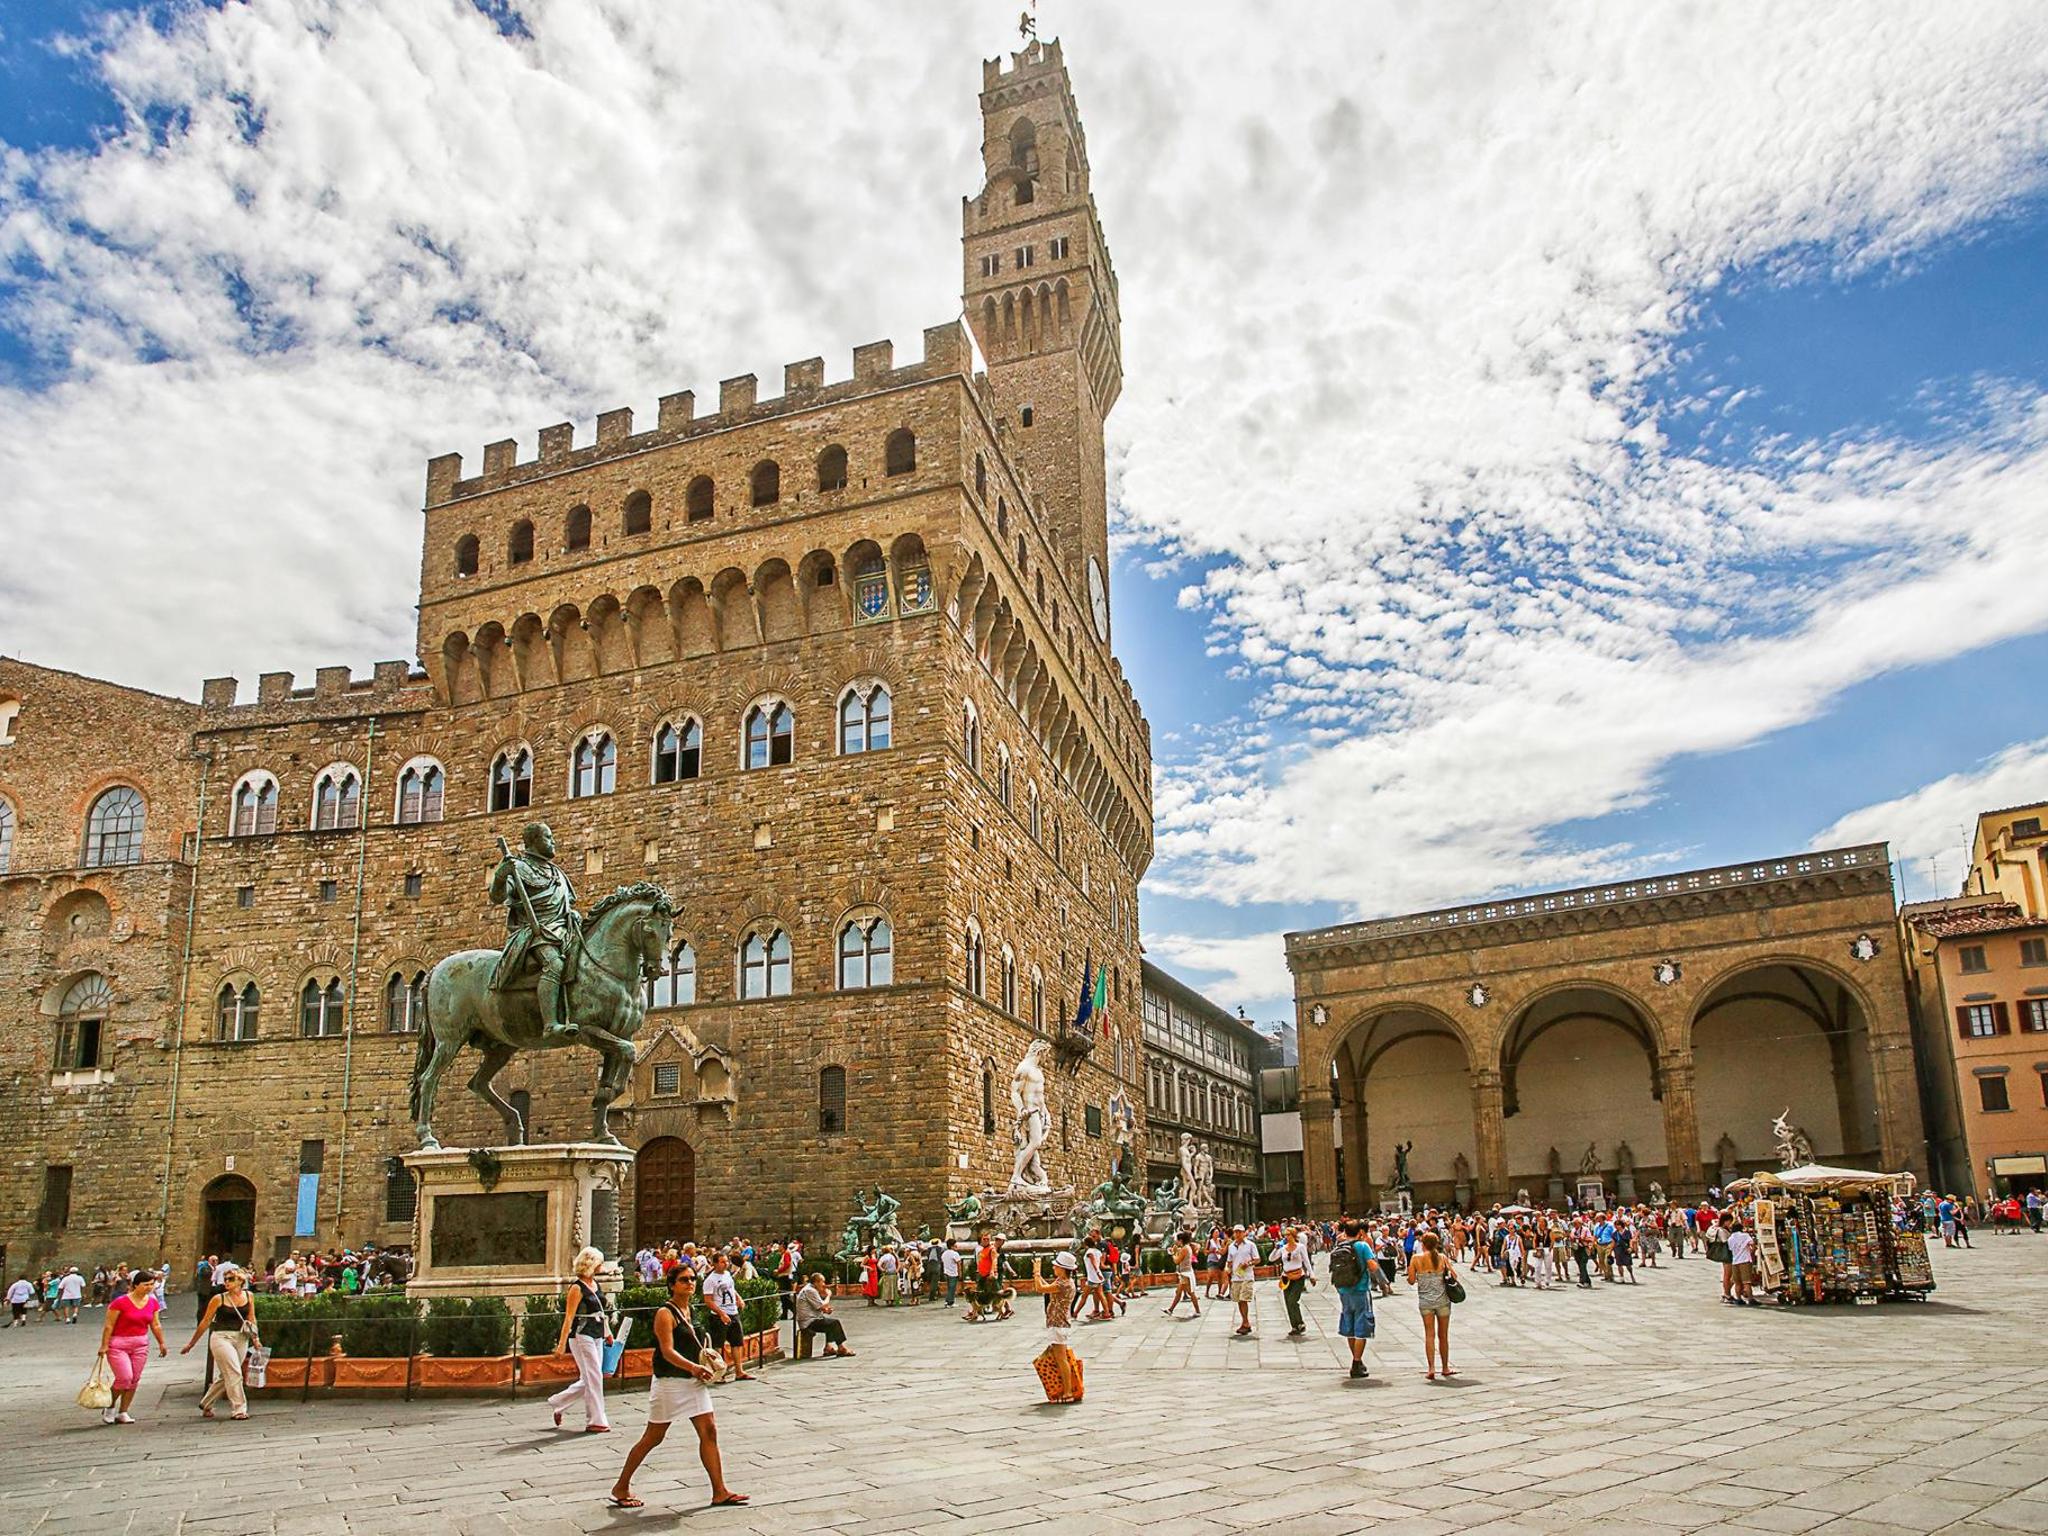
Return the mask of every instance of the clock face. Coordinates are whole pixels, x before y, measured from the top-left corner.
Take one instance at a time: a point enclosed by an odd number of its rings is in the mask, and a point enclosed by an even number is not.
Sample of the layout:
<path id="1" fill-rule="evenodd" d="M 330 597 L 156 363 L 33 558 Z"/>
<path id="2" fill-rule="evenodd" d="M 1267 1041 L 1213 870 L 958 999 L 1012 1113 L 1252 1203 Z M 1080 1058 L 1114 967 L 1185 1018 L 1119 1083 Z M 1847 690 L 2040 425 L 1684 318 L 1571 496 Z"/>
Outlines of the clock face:
<path id="1" fill-rule="evenodd" d="M 1098 639 L 1106 643 L 1109 637 L 1109 610 L 1104 573 L 1096 557 L 1090 556 L 1087 563 L 1087 574 L 1088 592 L 1094 626 Z"/>

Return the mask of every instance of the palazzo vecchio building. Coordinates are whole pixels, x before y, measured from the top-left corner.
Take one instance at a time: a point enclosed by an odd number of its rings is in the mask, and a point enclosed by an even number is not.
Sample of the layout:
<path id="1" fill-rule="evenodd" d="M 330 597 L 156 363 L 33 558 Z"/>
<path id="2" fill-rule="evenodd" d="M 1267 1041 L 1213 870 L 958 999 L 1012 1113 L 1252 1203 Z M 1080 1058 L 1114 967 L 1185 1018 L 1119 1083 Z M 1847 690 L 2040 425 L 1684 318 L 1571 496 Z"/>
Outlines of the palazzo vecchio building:
<path id="1" fill-rule="evenodd" d="M 789 364 L 773 396 L 752 375 L 724 380 L 712 411 L 685 392 L 662 398 L 655 422 L 609 410 L 582 443 L 569 424 L 542 427 L 530 459 L 511 438 L 427 464 L 417 661 L 320 669 L 309 687 L 285 673 L 206 681 L 197 704 L 0 658 L 0 1236 L 7 1263 L 272 1255 L 291 1247 L 408 1239 L 413 1192 L 396 1156 L 415 1145 L 407 1101 L 427 969 L 445 953 L 503 940 L 485 888 L 498 848 L 532 818 L 550 822 L 582 904 L 635 879 L 660 881 L 680 903 L 676 950 L 653 992 L 632 1087 L 613 1119 L 638 1156 L 627 1204 L 633 1237 L 836 1233 L 860 1187 L 880 1181 L 915 1226 L 942 1221 L 941 1201 L 1009 1178 L 1008 1072 L 1032 1038 L 1063 1031 L 1089 964 L 1108 970 L 1108 1003 L 1079 1064 L 1052 1075 L 1047 1165 L 1056 1182 L 1090 1187 L 1106 1167 L 1101 1113 L 1114 1089 L 1141 1103 L 1137 887 L 1152 850 L 1150 731 L 1111 648 L 1103 425 L 1122 385 L 1117 284 L 1092 196 L 1085 139 L 1057 42 L 982 66 L 983 186 L 962 204 L 964 305 L 985 372 L 957 321 L 927 329 L 918 359 L 867 344 L 836 383 L 821 358 Z M 497 1083 L 526 1109 L 535 1141 L 584 1135 L 597 1056 L 575 1047 L 522 1056 Z M 448 1077 L 437 1129 L 449 1146 L 500 1140 L 498 1120 L 463 1089 L 473 1052 Z"/>

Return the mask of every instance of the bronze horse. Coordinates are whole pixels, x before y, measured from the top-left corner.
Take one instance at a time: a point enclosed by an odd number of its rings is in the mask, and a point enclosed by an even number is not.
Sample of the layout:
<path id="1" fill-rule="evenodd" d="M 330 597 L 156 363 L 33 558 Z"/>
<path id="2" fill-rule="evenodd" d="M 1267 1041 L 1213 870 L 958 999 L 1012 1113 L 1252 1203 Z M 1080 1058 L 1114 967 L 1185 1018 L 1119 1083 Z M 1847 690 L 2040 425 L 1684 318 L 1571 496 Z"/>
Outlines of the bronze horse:
<path id="1" fill-rule="evenodd" d="M 658 885 L 642 882 L 622 887 L 594 903 L 584 921 L 581 955 L 565 1018 L 579 1033 L 547 1045 L 588 1043 L 603 1056 L 594 1098 L 593 1140 L 621 1146 L 609 1125 L 609 1106 L 624 1091 L 635 1056 L 633 1039 L 645 1017 L 643 983 L 665 964 L 676 908 Z M 543 1048 L 540 1012 L 532 989 L 492 991 L 489 982 L 499 951 L 479 948 L 450 954 L 433 968 L 426 986 L 426 1023 L 421 1029 L 411 1087 L 411 1110 L 422 1149 L 439 1147 L 432 1125 L 436 1092 L 443 1075 L 466 1044 L 478 1046 L 484 1057 L 467 1085 L 502 1116 L 511 1145 L 526 1143 L 526 1127 L 515 1108 L 493 1090 L 492 1081 L 520 1050 Z"/>

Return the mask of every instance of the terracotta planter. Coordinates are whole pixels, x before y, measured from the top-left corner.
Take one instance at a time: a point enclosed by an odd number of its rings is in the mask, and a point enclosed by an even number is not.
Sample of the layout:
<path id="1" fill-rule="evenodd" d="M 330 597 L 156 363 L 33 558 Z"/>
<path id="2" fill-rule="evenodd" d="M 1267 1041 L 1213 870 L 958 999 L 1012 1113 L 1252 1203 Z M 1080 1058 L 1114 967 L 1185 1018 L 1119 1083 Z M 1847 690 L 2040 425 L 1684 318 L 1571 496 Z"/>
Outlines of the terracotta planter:
<path id="1" fill-rule="evenodd" d="M 291 1358 L 274 1357 L 267 1367 L 265 1392 L 297 1391 L 306 1386 L 323 1389 L 333 1385 L 333 1357 L 317 1356 L 309 1360 L 302 1356 Z"/>
<path id="2" fill-rule="evenodd" d="M 332 1385 L 339 1389 L 355 1388 L 404 1389 L 407 1384 L 410 1361 L 405 1357 L 351 1357 L 344 1355 L 333 1358 Z"/>
<path id="3" fill-rule="evenodd" d="M 509 1355 L 492 1357 L 437 1357 L 422 1355 L 413 1358 L 416 1384 L 428 1390 L 472 1390 L 508 1387 L 513 1383 L 515 1375 L 515 1356 Z M 574 1376 L 573 1360 L 568 1375 Z"/>
<path id="4" fill-rule="evenodd" d="M 520 1381 L 525 1384 L 561 1384 L 576 1378 L 578 1373 L 574 1357 L 564 1352 L 558 1355 L 527 1355 L 520 1357 Z"/>
<path id="5" fill-rule="evenodd" d="M 654 1351 L 651 1347 L 644 1349 L 628 1349 L 623 1353 L 619 1375 L 620 1379 L 641 1379 L 651 1377 Z"/>

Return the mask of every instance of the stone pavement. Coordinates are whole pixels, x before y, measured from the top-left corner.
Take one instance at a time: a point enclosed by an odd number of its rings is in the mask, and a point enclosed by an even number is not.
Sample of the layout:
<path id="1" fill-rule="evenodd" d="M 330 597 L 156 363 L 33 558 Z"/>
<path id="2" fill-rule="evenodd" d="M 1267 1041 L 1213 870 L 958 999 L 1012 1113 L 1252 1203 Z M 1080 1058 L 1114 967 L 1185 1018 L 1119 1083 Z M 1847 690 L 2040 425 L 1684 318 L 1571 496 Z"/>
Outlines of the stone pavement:
<path id="1" fill-rule="evenodd" d="M 622 1515 L 601 1500 L 644 1416 L 644 1392 L 616 1395 L 612 1436 L 553 1433 L 539 1400 L 259 1402 L 249 1423 L 197 1419 L 198 1353 L 149 1366 L 134 1427 L 105 1429 L 70 1400 L 88 1365 L 98 1324 L 0 1331 L 0 1533 L 454 1533 L 999 1531 L 1060 1522 L 1066 1530 L 1178 1532 L 1516 1531 L 1820 1533 L 1831 1536 L 2048 1532 L 2048 1376 L 2040 1322 L 2048 1313 L 2048 1238 L 1984 1236 L 1975 1252 L 1938 1253 L 1935 1300 L 1871 1308 L 1733 1309 L 1718 1303 L 1718 1267 L 1697 1259 L 1643 1273 L 1637 1288 L 1503 1292 L 1479 1276 L 1452 1323 L 1457 1383 L 1426 1384 L 1411 1293 L 1381 1301 L 1371 1379 L 1347 1381 L 1328 1289 L 1310 1292 L 1311 1334 L 1289 1342 L 1277 1292 L 1262 1283 L 1256 1340 L 1232 1341 L 1221 1303 L 1195 1321 L 1163 1318 L 1163 1296 L 1134 1303 L 1129 1317 L 1076 1332 L 1089 1388 L 1083 1405 L 1047 1406 L 1027 1363 L 1044 1343 L 1032 1301 L 1008 1324 L 971 1326 L 935 1307 L 884 1312 L 842 1302 L 858 1359 L 781 1365 L 715 1394 L 730 1483 L 755 1499 L 747 1509 L 711 1511 L 686 1429 L 657 1451 L 637 1486 L 649 1507 Z"/>

